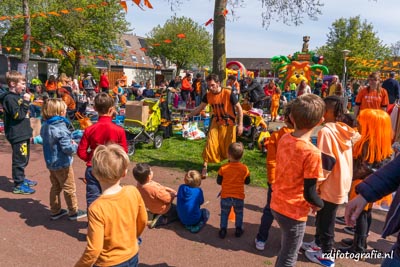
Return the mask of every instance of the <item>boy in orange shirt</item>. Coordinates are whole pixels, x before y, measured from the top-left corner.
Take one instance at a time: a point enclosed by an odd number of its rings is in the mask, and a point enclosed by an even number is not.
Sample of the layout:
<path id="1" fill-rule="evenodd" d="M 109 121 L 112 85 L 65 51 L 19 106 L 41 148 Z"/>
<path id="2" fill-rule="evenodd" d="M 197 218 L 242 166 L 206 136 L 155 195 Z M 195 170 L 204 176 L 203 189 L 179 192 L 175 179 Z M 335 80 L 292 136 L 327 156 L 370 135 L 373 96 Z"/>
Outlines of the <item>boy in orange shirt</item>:
<path id="1" fill-rule="evenodd" d="M 172 222 L 178 220 L 177 208 L 175 204 L 172 203 L 176 196 L 177 196 L 177 192 L 173 189 L 162 185 L 154 181 L 153 180 L 153 172 L 148 164 L 144 163 L 138 163 L 133 170 L 133 175 L 137 182 L 137 187 L 144 200 L 147 209 L 152 216 L 152 220 L 148 227 L 151 228 L 167 224 Z"/>
<path id="2" fill-rule="evenodd" d="M 269 230 L 272 224 L 274 219 L 271 211 L 270 202 L 271 204 L 272 185 L 275 181 L 276 157 L 276 153 L 278 145 L 278 142 L 283 135 L 294 131 L 294 127 L 289 117 L 291 110 L 291 101 L 285 107 L 283 117 L 284 115 L 284 122 L 286 125 L 277 131 L 273 132 L 270 137 L 268 141 L 267 148 L 268 153 L 266 158 L 268 185 L 267 197 L 267 201 L 266 205 L 263 210 L 263 214 L 261 220 L 258 233 L 255 240 L 256 249 L 261 251 L 265 249 L 265 244 L 268 238 L 269 234 Z"/>
<path id="3" fill-rule="evenodd" d="M 250 184 L 250 173 L 246 165 L 240 162 L 243 155 L 244 148 L 242 143 L 236 142 L 230 145 L 228 149 L 228 158 L 229 162 L 221 166 L 218 172 L 217 183 L 222 186 L 221 195 L 221 218 L 219 236 L 221 239 L 225 238 L 227 232 L 228 216 L 231 209 L 233 207 L 236 219 L 235 222 L 235 236 L 239 237 L 243 234 L 243 230 L 242 226 L 243 222 L 243 216 L 244 200 L 245 196 L 244 191 L 244 184 Z"/>
<path id="4" fill-rule="evenodd" d="M 126 153 L 122 147 L 116 144 L 109 145 L 100 145 L 96 148 L 92 159 L 93 173 L 100 183 L 102 190 L 102 195 L 96 199 L 88 209 L 88 221 L 87 246 L 85 252 L 74 267 L 93 266 L 138 266 L 138 253 L 139 247 L 138 240 L 146 225 L 147 219 L 147 215 L 144 202 L 139 192 L 134 186 L 129 185 L 121 187 L 120 183 L 121 179 L 126 176 L 129 164 L 129 159 Z"/>
<path id="5" fill-rule="evenodd" d="M 319 96 L 312 94 L 305 94 L 296 98 L 292 104 L 290 118 L 294 125 L 294 132 L 283 135 L 279 142 L 276 157 L 276 177 L 275 182 L 272 187 L 272 192 L 271 207 L 273 216 L 277 221 L 281 230 L 281 248 L 277 259 L 276 266 L 294 266 L 297 260 L 298 251 L 300 247 L 305 231 L 307 218 L 311 207 L 314 212 L 323 207 L 323 202 L 318 195 L 316 190 L 317 180 L 323 177 L 321 153 L 318 148 L 313 145 L 310 139 L 313 129 L 323 121 L 323 115 L 325 111 L 325 104 Z"/>

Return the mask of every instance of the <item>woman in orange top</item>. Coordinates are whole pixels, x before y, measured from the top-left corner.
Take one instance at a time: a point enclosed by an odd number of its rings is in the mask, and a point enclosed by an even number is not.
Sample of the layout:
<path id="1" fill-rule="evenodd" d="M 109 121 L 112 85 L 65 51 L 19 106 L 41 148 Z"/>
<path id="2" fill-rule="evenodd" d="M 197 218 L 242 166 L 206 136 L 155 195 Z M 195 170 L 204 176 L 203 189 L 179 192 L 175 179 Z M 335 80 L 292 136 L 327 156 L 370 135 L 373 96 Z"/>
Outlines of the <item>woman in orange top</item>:
<path id="1" fill-rule="evenodd" d="M 57 81 L 54 75 L 50 75 L 50 76 L 46 82 L 45 81 L 45 86 L 46 90 L 49 95 L 50 98 L 55 98 L 56 94 L 57 86 Z"/>
<path id="2" fill-rule="evenodd" d="M 275 122 L 278 115 L 278 113 L 280 102 L 281 91 L 279 88 L 275 88 L 275 90 L 272 95 L 271 98 L 271 119 L 274 123 Z"/>
<path id="3" fill-rule="evenodd" d="M 354 108 L 354 114 L 356 118 L 360 111 L 367 108 L 387 110 L 387 107 L 389 103 L 388 93 L 385 89 L 381 87 L 379 72 L 374 72 L 369 75 L 369 82 L 368 86 L 360 89 L 358 93 L 355 101 L 356 105 Z"/>

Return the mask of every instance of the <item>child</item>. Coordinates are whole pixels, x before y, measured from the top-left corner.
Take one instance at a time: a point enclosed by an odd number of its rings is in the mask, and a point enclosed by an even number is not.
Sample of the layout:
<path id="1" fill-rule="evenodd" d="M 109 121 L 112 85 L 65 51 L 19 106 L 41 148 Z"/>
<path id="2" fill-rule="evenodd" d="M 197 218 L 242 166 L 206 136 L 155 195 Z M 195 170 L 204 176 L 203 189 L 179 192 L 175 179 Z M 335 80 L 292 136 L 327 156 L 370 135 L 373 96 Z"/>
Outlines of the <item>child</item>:
<path id="1" fill-rule="evenodd" d="M 107 93 L 100 93 L 95 97 L 94 104 L 94 109 L 98 112 L 99 118 L 97 123 L 85 129 L 83 136 L 79 144 L 77 153 L 79 157 L 86 162 L 87 168 L 85 173 L 86 185 L 86 193 L 87 207 L 89 207 L 92 202 L 100 196 L 101 192 L 101 188 L 99 183 L 96 178 L 92 174 L 92 168 L 91 159 L 95 148 L 99 145 L 110 143 L 115 143 L 121 145 L 127 153 L 127 144 L 125 132 L 123 128 L 112 123 L 112 117 L 115 112 L 114 101 Z"/>
<path id="2" fill-rule="evenodd" d="M 210 214 L 207 209 L 200 209 L 200 207 L 204 202 L 204 198 L 202 189 L 200 188 L 201 182 L 201 175 L 198 171 L 192 170 L 185 175 L 184 180 L 185 184 L 183 184 L 179 187 L 177 197 L 177 208 L 178 216 L 180 220 L 184 225 L 186 229 L 193 233 L 198 233 L 208 220 Z"/>
<path id="3" fill-rule="evenodd" d="M 268 184 L 267 201 L 266 205 L 263 210 L 263 214 L 261 220 L 258 233 L 255 240 L 256 249 L 261 251 L 265 249 L 265 244 L 268 239 L 269 234 L 269 230 L 272 224 L 274 218 L 271 212 L 270 203 L 271 203 L 272 185 L 275 181 L 276 158 L 276 154 L 278 143 L 280 139 L 284 134 L 293 132 L 294 127 L 289 117 L 291 110 L 291 101 L 285 107 L 283 117 L 286 125 L 277 131 L 273 132 L 270 137 L 268 141 L 267 147 L 267 151 L 268 151 L 266 160 Z"/>
<path id="4" fill-rule="evenodd" d="M 43 153 L 47 168 L 49 169 L 51 186 L 50 193 L 50 203 L 51 219 L 56 220 L 68 214 L 70 220 L 76 220 L 80 218 L 86 217 L 86 212 L 78 209 L 74 176 L 72 165 L 73 159 L 72 154 L 76 153 L 78 145 L 71 139 L 71 134 L 66 126 L 70 123 L 65 117 L 67 110 L 66 104 L 61 99 L 47 99 L 43 106 L 42 113 L 42 117 L 44 121 L 40 134 L 43 140 Z M 62 190 L 64 194 L 65 201 L 69 210 L 61 209 L 61 205 L 60 196 Z"/>
<path id="5" fill-rule="evenodd" d="M 30 139 L 32 136 L 32 129 L 30 125 L 30 121 L 28 115 L 31 95 L 25 92 L 26 88 L 26 83 L 24 75 L 16 71 L 11 71 L 7 73 L 6 79 L 10 91 L 2 96 L 2 102 L 4 113 L 4 124 L 6 137 L 12 148 L 12 176 L 14 183 L 13 194 L 32 194 L 36 191 L 30 187 L 36 186 L 38 182 L 27 179 L 25 175 L 25 167 L 29 164 L 30 146 Z M 22 93 L 24 97 L 20 97 Z"/>
<path id="6" fill-rule="evenodd" d="M 221 187 L 221 219 L 220 224 L 219 237 L 223 239 L 227 233 L 228 216 L 232 207 L 233 207 L 236 219 L 235 222 L 235 236 L 240 237 L 243 233 L 243 229 L 242 225 L 243 221 L 243 216 L 244 200 L 245 196 L 244 191 L 244 184 L 250 184 L 250 173 L 246 165 L 240 162 L 243 155 L 244 149 L 243 144 L 239 142 L 236 142 L 229 145 L 228 152 L 228 158 L 229 162 L 221 166 L 218 172 L 217 182 Z"/>
<path id="7" fill-rule="evenodd" d="M 271 119 L 274 123 L 275 122 L 278 115 L 278 112 L 280 103 L 281 91 L 279 88 L 275 88 L 274 92 L 271 97 Z"/>
<path id="8" fill-rule="evenodd" d="M 351 176 L 353 164 L 352 155 L 352 139 L 355 134 L 355 130 L 343 122 L 339 122 L 343 117 L 344 113 L 342 97 L 334 95 L 325 98 L 324 100 L 326 107 L 324 116 L 325 122 L 324 126 L 318 133 L 318 139 L 317 147 L 321 150 L 324 174 L 326 178 L 318 186 L 319 194 L 324 203 L 324 207 L 316 213 L 316 230 L 314 242 L 307 243 L 303 241 L 302 248 L 306 251 L 305 256 L 311 261 L 320 264 L 323 262 L 325 266 L 334 266 L 334 259 L 322 257 L 322 253 L 329 253 L 332 249 L 334 241 L 335 219 L 338 206 L 346 201 L 351 184 Z"/>
<path id="9" fill-rule="evenodd" d="M 163 186 L 157 182 L 153 181 L 153 172 L 148 164 L 142 163 L 138 163 L 133 170 L 133 175 L 137 182 L 137 187 L 143 199 L 147 209 L 152 217 L 152 221 L 149 225 L 149 228 L 153 228 L 158 226 L 167 224 L 172 222 L 178 220 L 176 206 L 172 203 L 177 194 L 175 190 L 171 188 Z"/>
<path id="10" fill-rule="evenodd" d="M 321 152 L 310 141 L 310 139 L 313 129 L 323 121 L 323 115 L 325 111 L 325 104 L 319 96 L 312 94 L 304 94 L 293 100 L 291 108 L 290 118 L 294 125 L 294 132 L 290 134 L 288 133 L 282 136 L 279 142 L 276 155 L 276 178 L 272 188 L 271 208 L 274 219 L 276 219 L 281 229 L 281 248 L 277 259 L 276 266 L 294 266 L 296 262 L 299 248 L 304 235 L 306 224 L 308 214 L 311 208 L 315 211 L 323 207 L 323 201 L 318 197 L 316 189 L 317 179 L 323 178 Z"/>
<path id="11" fill-rule="evenodd" d="M 390 161 L 390 158 L 393 152 L 391 144 L 392 132 L 390 116 L 385 111 L 378 109 L 365 109 L 360 112 L 358 119 L 359 130 L 361 134 L 361 139 L 354 144 L 353 152 L 354 164 L 353 173 L 353 180 L 350 193 L 350 200 L 354 199 L 357 195 L 355 188 L 359 184 L 368 176 Z M 372 203 L 368 203 L 357 219 L 355 229 L 354 237 L 351 246 L 345 248 L 341 248 L 342 251 L 346 251 L 354 253 L 365 252 L 367 245 L 366 241 L 372 219 L 371 220 Z"/>
<path id="12" fill-rule="evenodd" d="M 93 173 L 95 177 L 99 180 L 102 190 L 102 194 L 89 208 L 87 242 L 86 250 L 75 266 L 137 266 L 138 264 L 139 237 L 142 233 L 146 225 L 147 219 L 147 215 L 144 203 L 140 194 L 134 186 L 127 185 L 122 187 L 120 184 L 121 179 L 127 175 L 129 163 L 129 159 L 126 153 L 122 147 L 116 144 L 100 145 L 96 148 L 92 159 Z"/>

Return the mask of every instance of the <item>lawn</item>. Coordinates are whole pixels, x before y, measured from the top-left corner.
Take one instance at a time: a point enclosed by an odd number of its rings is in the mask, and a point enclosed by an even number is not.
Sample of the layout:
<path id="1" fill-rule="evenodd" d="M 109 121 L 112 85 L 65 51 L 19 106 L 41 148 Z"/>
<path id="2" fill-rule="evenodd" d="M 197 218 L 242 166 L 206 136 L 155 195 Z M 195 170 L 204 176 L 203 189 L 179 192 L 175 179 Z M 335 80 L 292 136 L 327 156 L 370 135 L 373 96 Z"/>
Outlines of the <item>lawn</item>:
<path id="1" fill-rule="evenodd" d="M 152 144 L 137 144 L 135 153 L 131 159 L 135 162 L 144 162 L 148 163 L 152 166 L 156 166 L 167 167 L 187 171 L 191 169 L 199 170 L 200 171 L 202 167 L 202 159 L 201 155 L 205 144 L 205 139 L 192 141 L 191 140 L 187 140 L 175 134 L 173 138 L 165 139 L 160 149 L 154 149 Z M 251 173 L 251 185 L 266 187 L 266 169 L 265 156 L 257 149 L 252 150 L 246 149 L 243 157 L 242 162 L 247 165 Z M 210 177 L 216 178 L 218 170 L 221 164 L 209 164 L 208 171 Z"/>

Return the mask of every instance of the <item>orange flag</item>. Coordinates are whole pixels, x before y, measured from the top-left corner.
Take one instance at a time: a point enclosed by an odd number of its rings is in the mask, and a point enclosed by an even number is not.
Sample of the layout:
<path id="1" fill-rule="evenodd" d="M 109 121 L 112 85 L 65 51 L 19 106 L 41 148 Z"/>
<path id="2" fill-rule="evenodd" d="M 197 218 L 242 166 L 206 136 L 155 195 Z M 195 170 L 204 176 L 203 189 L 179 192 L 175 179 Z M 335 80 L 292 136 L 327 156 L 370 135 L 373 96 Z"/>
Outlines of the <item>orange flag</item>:
<path id="1" fill-rule="evenodd" d="M 221 14 L 222 14 L 225 18 L 228 13 L 228 10 L 226 9 L 224 9 Z"/>
<path id="2" fill-rule="evenodd" d="M 60 10 L 60 12 L 64 14 L 68 14 L 69 12 L 70 11 L 63 9 L 65 10 Z"/>
<path id="3" fill-rule="evenodd" d="M 172 41 L 173 40 L 168 39 L 164 40 L 165 41 L 163 42 L 168 44 L 172 42 Z"/>
<path id="4" fill-rule="evenodd" d="M 127 14 L 127 12 L 128 10 L 126 1 L 120 1 L 120 4 Z"/>
<path id="5" fill-rule="evenodd" d="M 144 52 L 147 52 L 147 48 L 141 47 L 140 50 Z"/>
<path id="6" fill-rule="evenodd" d="M 48 14 L 56 16 L 60 16 L 61 15 L 56 12 L 52 11 L 53 12 L 48 12 Z"/>
<path id="7" fill-rule="evenodd" d="M 184 33 L 181 33 L 177 34 L 177 37 L 183 39 L 181 38 L 186 38 L 186 35 Z"/>
<path id="8" fill-rule="evenodd" d="M 140 6 L 140 4 L 141 0 L 132 0 L 136 5 Z"/>
<path id="9" fill-rule="evenodd" d="M 150 46 L 160 46 L 160 44 L 159 43 L 155 43 Z"/>
<path id="10" fill-rule="evenodd" d="M 153 7 L 149 1 L 150 0 L 144 0 L 144 5 L 151 9 L 153 9 Z"/>

